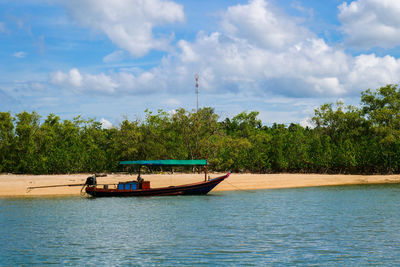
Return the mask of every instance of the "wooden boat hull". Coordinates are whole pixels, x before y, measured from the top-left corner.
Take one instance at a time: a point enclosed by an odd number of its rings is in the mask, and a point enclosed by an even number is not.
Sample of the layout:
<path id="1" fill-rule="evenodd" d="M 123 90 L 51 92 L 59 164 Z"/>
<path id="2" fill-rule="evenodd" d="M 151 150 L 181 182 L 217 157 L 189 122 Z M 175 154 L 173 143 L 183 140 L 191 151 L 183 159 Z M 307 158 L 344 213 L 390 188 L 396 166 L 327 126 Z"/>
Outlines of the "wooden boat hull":
<path id="1" fill-rule="evenodd" d="M 184 195 L 204 195 L 211 191 L 212 189 L 225 179 L 229 177 L 230 173 L 226 174 L 226 175 L 212 179 L 208 181 L 201 182 L 183 185 L 158 188 L 142 189 L 132 190 L 110 189 L 106 189 L 94 186 L 90 186 L 86 187 L 86 193 L 94 197 L 129 197 L 152 196 L 161 196 Z"/>

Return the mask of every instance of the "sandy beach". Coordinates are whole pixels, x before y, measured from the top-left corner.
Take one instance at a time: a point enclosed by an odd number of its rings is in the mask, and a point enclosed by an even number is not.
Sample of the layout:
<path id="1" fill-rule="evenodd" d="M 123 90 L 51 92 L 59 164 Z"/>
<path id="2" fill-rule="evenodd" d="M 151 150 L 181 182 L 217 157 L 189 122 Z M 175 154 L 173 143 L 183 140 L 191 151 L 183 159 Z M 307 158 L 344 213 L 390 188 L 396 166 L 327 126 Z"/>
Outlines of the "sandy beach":
<path id="1" fill-rule="evenodd" d="M 400 183 L 400 175 L 334 175 L 312 174 L 239 174 L 233 173 L 229 178 L 217 186 L 212 192 L 223 191 L 250 190 L 289 188 L 321 186 L 348 185 Z M 44 188 L 31 190 L 27 190 L 28 187 L 39 186 L 77 184 L 82 184 L 90 174 L 52 175 L 25 175 L 3 174 L 0 177 L 0 197 L 27 197 L 50 196 L 65 196 L 80 195 L 80 186 L 71 187 L 67 186 L 63 187 Z M 182 174 L 160 174 L 144 175 L 143 178 L 150 181 L 153 188 L 174 185 L 178 185 L 201 181 L 204 179 L 204 174 Z M 99 184 L 107 183 L 111 184 L 123 181 L 136 180 L 136 175 L 116 174 L 108 174 L 107 177 L 98 177 L 97 180 Z M 210 174 L 211 178 L 219 176 L 222 174 Z"/>

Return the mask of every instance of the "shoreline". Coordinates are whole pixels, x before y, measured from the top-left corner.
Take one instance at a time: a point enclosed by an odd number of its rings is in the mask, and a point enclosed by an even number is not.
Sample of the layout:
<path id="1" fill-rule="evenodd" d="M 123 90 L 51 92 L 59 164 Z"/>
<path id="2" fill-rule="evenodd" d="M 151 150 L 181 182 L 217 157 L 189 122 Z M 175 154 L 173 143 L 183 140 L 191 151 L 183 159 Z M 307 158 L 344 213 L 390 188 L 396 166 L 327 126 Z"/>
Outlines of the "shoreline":
<path id="1" fill-rule="evenodd" d="M 242 174 L 232 173 L 230 177 L 213 189 L 210 193 L 224 191 L 259 190 L 310 187 L 352 185 L 379 184 L 389 184 L 400 183 L 400 175 L 354 175 L 332 174 L 294 174 L 290 173 L 272 174 Z M 70 187 L 70 186 L 46 188 L 34 189 L 28 192 L 26 187 L 35 186 L 62 185 L 73 184 L 83 184 L 91 174 L 35 175 L 26 175 L 0 174 L 0 198 L 16 198 L 67 196 L 80 196 L 81 186 Z M 178 173 L 173 174 L 157 174 L 143 175 L 144 179 L 150 181 L 152 188 L 193 183 L 204 180 L 204 174 Z M 98 177 L 97 180 L 99 184 L 105 183 L 114 184 L 125 181 L 136 180 L 136 175 L 118 174 L 109 174 L 105 177 Z M 211 178 L 218 177 L 222 173 L 210 173 Z"/>

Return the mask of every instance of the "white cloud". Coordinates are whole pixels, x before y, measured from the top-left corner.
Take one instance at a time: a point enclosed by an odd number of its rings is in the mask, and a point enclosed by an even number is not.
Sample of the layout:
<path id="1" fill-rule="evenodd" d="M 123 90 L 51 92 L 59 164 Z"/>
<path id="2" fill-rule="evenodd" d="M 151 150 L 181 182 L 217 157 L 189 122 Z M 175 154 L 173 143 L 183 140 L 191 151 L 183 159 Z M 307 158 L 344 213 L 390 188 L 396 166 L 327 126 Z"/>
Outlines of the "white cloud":
<path id="1" fill-rule="evenodd" d="M 351 45 L 366 49 L 374 47 L 392 48 L 400 45 L 400 1 L 396 0 L 356 0 L 349 4 L 345 2 L 339 6 L 339 20 L 341 21 L 343 30 L 346 35 L 346 41 Z"/>
<path id="2" fill-rule="evenodd" d="M 77 68 L 73 68 L 67 73 L 60 71 L 55 72 L 50 74 L 50 83 L 57 85 L 61 87 L 69 89 L 71 88 L 78 92 L 93 91 L 97 92 L 110 93 L 114 92 L 118 85 L 111 77 L 102 73 L 97 75 L 87 74 L 81 74 Z"/>
<path id="3" fill-rule="evenodd" d="M 160 50 L 167 50 L 170 38 L 154 37 L 153 32 L 153 28 L 163 24 L 183 21 L 184 15 L 182 6 L 171 1 L 163 0 L 121 0 L 117 1 L 101 0 L 69 0 L 71 1 L 64 1 L 73 18 L 77 20 L 83 25 L 105 33 L 111 40 L 122 49 L 127 50 L 133 56 L 138 57 L 143 56 L 153 49 Z"/>
<path id="4" fill-rule="evenodd" d="M 104 118 L 103 117 L 100 121 L 101 123 L 101 127 L 104 129 L 109 129 L 113 127 L 112 123 Z"/>
<path id="5" fill-rule="evenodd" d="M 343 81 L 348 70 L 351 57 L 347 56 L 343 51 L 335 49 L 329 46 L 321 39 L 304 37 L 302 42 L 294 43 L 287 50 L 278 51 L 257 46 L 259 40 L 244 39 L 234 35 L 230 37 L 224 33 L 215 32 L 209 35 L 199 34 L 193 43 L 183 41 L 179 43 L 181 50 L 180 55 L 166 59 L 154 74 L 162 73 L 166 78 L 167 88 L 183 91 L 193 87 L 193 76 L 197 71 L 200 76 L 200 90 L 214 92 L 229 91 L 233 92 L 244 91 L 256 93 L 274 92 L 279 95 L 313 96 L 336 95 L 344 94 L 349 88 L 344 88 Z M 258 33 L 262 35 L 263 31 Z"/>
<path id="6" fill-rule="evenodd" d="M 222 18 L 222 31 L 210 33 L 199 32 L 194 41 L 180 40 L 177 45 L 178 50 L 163 58 L 160 65 L 149 70 L 131 72 L 127 69 L 123 71 L 97 74 L 82 74 L 76 68 L 66 72 L 57 71 L 51 74 L 50 81 L 55 84 L 66 88 L 71 87 L 77 91 L 95 91 L 101 93 L 121 93 L 132 94 L 162 92 L 179 93 L 194 92 L 194 74 L 199 73 L 200 92 L 217 93 L 239 93 L 264 97 L 275 95 L 290 97 L 320 97 L 333 96 L 338 97 L 359 94 L 360 90 L 379 87 L 388 83 L 398 83 L 400 78 L 400 61 L 391 56 L 381 57 L 374 55 L 361 55 L 353 57 L 340 48 L 328 45 L 325 41 L 298 24 L 295 19 L 278 12 L 267 2 L 260 0 L 255 0 L 246 5 L 238 5 L 228 8 Z"/>
<path id="7" fill-rule="evenodd" d="M 88 90 L 93 91 L 109 93 L 113 93 L 118 86 L 118 85 L 110 76 L 103 74 L 105 73 L 100 73 L 102 74 L 96 75 L 87 74 L 83 77 L 85 77 L 85 86 Z"/>
<path id="8" fill-rule="evenodd" d="M 316 126 L 313 123 L 311 118 L 309 117 L 304 118 L 303 120 L 301 120 L 299 124 L 303 127 L 306 128 L 306 127 L 313 128 Z"/>
<path id="9" fill-rule="evenodd" d="M 78 70 L 79 69 L 73 68 L 75 69 L 71 69 L 69 73 L 69 82 L 75 87 L 80 87 L 82 83 L 82 76 Z"/>
<path id="10" fill-rule="evenodd" d="M 345 86 L 350 88 L 351 86 L 365 89 L 370 88 L 377 88 L 384 85 L 389 84 L 395 84 L 399 83 L 400 79 L 400 59 L 397 59 L 391 56 L 379 57 L 373 54 L 368 55 L 361 55 L 354 58 L 350 71 L 346 77 Z"/>
<path id="11" fill-rule="evenodd" d="M 65 84 L 76 88 L 81 86 L 83 78 L 78 69 L 74 68 L 69 71 L 69 73 L 65 73 L 60 71 L 55 72 L 50 75 L 50 82 L 54 84 L 60 85 Z"/>
<path id="12" fill-rule="evenodd" d="M 143 72 L 135 76 L 133 74 L 125 72 L 105 74 L 106 73 L 94 74 L 81 74 L 79 70 L 73 67 L 69 72 L 57 71 L 50 74 L 49 81 L 52 84 L 65 89 L 72 89 L 77 92 L 96 92 L 100 93 L 111 94 L 116 92 L 133 94 L 153 91 L 162 89 L 153 73 L 149 72 Z"/>
<path id="13" fill-rule="evenodd" d="M 178 112 L 174 109 L 170 110 L 169 109 L 168 113 L 171 117 L 172 116 L 176 114 Z"/>
<path id="14" fill-rule="evenodd" d="M 54 84 L 62 84 L 67 81 L 68 81 L 68 75 L 64 73 L 61 71 L 57 71 L 50 74 L 50 82 Z"/>
<path id="15" fill-rule="evenodd" d="M 255 44 L 260 47 L 268 49 L 281 50 L 285 50 L 292 45 L 301 41 L 305 38 L 310 38 L 315 36 L 309 30 L 296 24 L 294 20 L 284 14 L 280 13 L 270 4 L 263 0 L 254 0 L 249 3 L 250 4 L 233 6 L 228 8 L 223 17 L 222 25 L 226 34 L 234 36 L 243 39 L 250 40 Z"/>
<path id="16" fill-rule="evenodd" d="M 212 92 L 230 91 L 235 92 L 248 92 L 254 94 L 272 93 L 285 96 L 308 97 L 339 96 L 359 94 L 360 90 L 377 87 L 390 83 L 398 83 L 400 78 L 400 61 L 391 56 L 381 57 L 370 55 L 351 56 L 339 47 L 330 46 L 326 42 L 295 22 L 297 20 L 278 12 L 267 2 L 260 0 L 251 1 L 246 5 L 238 5 L 228 8 L 222 19 L 223 31 L 206 34 L 201 31 L 193 42 L 181 41 L 177 44 L 180 50 L 177 56 L 168 57 L 153 73 L 158 77 L 162 73 L 168 88 L 183 91 L 192 88 L 194 73 L 200 73 L 200 89 Z"/>
<path id="17" fill-rule="evenodd" d="M 15 52 L 13 55 L 14 57 L 19 58 L 25 58 L 27 55 L 27 53 L 22 51 L 18 51 L 20 52 Z"/>

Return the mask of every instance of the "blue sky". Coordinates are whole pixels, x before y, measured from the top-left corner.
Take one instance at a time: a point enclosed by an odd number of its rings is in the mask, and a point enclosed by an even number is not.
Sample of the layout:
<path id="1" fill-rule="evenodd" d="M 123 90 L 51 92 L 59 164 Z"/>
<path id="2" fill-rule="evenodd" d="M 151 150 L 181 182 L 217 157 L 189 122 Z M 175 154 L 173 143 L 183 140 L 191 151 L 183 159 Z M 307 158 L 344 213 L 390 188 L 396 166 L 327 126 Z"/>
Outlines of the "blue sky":
<path id="1" fill-rule="evenodd" d="M 249 1 L 231 0 L 209 1 L 121 0 L 117 1 L 99 0 L 28 0 L 16 1 L 0 0 L 0 111 L 35 111 L 44 116 L 52 112 L 66 119 L 81 115 L 117 125 L 125 116 L 131 119 L 143 118 L 144 109 L 172 111 L 181 107 L 193 111 L 196 102 L 194 77 L 197 72 L 200 76 L 199 106 L 212 106 L 222 118 L 235 115 L 243 111 L 257 110 L 265 124 L 296 122 L 306 126 L 315 108 L 324 103 L 342 100 L 347 104 L 358 104 L 361 91 L 370 88 L 374 89 L 389 83 L 397 84 L 400 76 L 400 2 L 396 0 L 356 0 L 352 1 L 332 0 L 257 0 Z"/>

